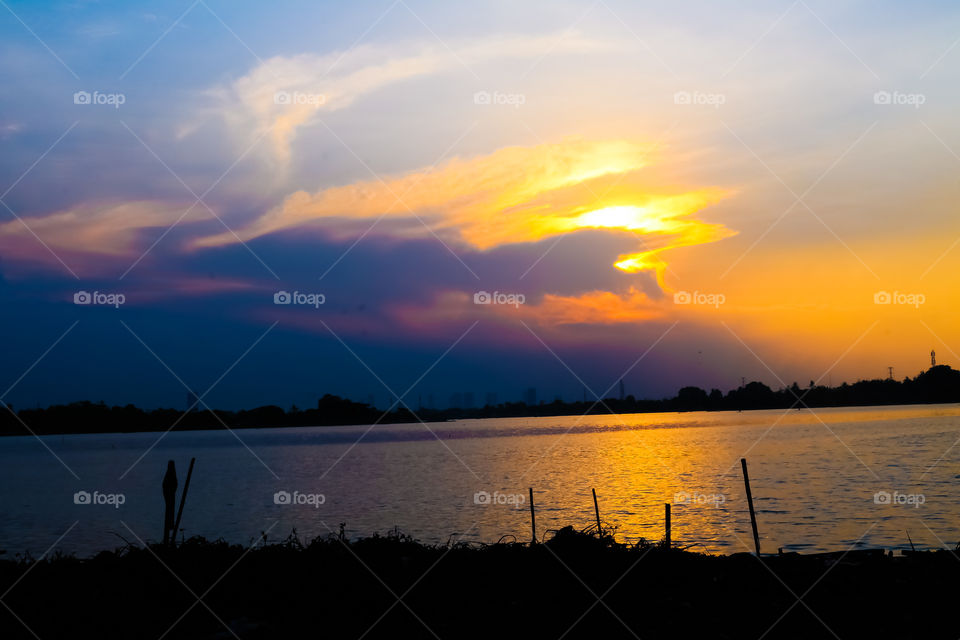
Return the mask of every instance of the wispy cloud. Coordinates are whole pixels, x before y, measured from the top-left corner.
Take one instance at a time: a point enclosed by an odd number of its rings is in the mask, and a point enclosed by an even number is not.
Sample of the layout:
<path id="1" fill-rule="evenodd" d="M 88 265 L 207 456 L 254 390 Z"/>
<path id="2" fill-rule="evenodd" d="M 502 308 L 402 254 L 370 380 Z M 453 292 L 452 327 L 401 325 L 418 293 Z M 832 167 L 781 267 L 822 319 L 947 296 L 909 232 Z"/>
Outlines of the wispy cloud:
<path id="1" fill-rule="evenodd" d="M 617 50 L 617 42 L 588 38 L 576 31 L 536 36 L 502 36 L 451 42 L 446 46 L 432 41 L 427 44 L 401 43 L 388 47 L 380 45 L 364 45 L 342 52 L 273 57 L 256 66 L 249 73 L 229 84 L 210 89 L 217 103 L 217 111 L 240 137 L 255 136 L 269 130 L 276 160 L 285 166 L 290 160 L 291 148 L 299 129 L 310 124 L 317 116 L 346 108 L 360 98 L 390 85 L 418 77 L 461 71 L 493 61 L 516 59 L 535 60 L 544 55 L 582 54 Z"/>
<path id="2" fill-rule="evenodd" d="M 140 244 L 140 235 L 143 230 L 154 227 L 167 227 L 179 218 L 187 207 L 181 204 L 146 201 L 135 201 L 102 205 L 85 204 L 49 214 L 25 218 L 24 222 L 13 220 L 0 224 L 0 249 L 6 257 L 32 262 L 45 256 L 37 251 L 31 230 L 49 246 L 73 254 L 92 254 L 109 257 L 128 257 L 136 253 Z M 203 219 L 202 213 L 194 211 L 184 217 L 182 224 Z"/>

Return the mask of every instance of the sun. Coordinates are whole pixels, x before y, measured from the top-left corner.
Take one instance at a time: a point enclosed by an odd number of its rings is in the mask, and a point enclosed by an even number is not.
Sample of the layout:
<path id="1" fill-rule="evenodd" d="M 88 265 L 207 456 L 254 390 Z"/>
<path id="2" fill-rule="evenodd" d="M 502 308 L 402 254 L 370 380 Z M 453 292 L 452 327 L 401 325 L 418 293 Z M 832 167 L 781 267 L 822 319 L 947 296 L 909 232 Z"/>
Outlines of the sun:
<path id="1" fill-rule="evenodd" d="M 660 255 L 664 250 L 719 240 L 735 233 L 718 224 L 707 223 L 690 217 L 692 213 L 700 210 L 719 197 L 713 192 L 696 192 L 691 194 L 652 199 L 642 206 L 636 205 L 623 205 L 609 206 L 582 213 L 569 219 L 570 230 L 590 228 L 620 230 L 637 234 L 642 239 L 642 251 L 619 256 L 614 264 L 615 268 L 628 273 L 652 270 L 657 273 L 658 281 L 663 285 L 663 272 L 666 266 Z"/>
<path id="2" fill-rule="evenodd" d="M 663 231 L 667 229 L 662 212 L 657 211 L 650 207 L 630 206 L 611 206 L 581 214 L 575 220 L 575 226 L 582 228 L 616 228 L 633 231 Z"/>

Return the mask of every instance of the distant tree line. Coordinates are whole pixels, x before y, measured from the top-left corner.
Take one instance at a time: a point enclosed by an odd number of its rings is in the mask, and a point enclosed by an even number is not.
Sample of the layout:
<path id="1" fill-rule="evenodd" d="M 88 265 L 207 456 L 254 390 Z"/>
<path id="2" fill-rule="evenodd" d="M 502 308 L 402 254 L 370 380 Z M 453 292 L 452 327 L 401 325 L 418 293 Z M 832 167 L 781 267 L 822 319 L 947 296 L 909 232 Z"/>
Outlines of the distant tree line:
<path id="1" fill-rule="evenodd" d="M 806 388 L 795 383 L 777 391 L 760 382 L 752 382 L 724 394 L 718 389 L 707 390 L 691 386 L 681 388 L 675 397 L 661 400 L 638 400 L 631 396 L 593 401 L 566 403 L 559 400 L 531 405 L 521 402 L 511 402 L 477 408 L 417 409 L 415 414 L 404 406 L 394 407 L 386 413 L 372 406 L 327 394 L 318 401 L 316 408 L 302 410 L 294 406 L 286 410 L 274 404 L 241 411 L 207 410 L 198 406 L 187 412 L 174 409 L 143 410 L 132 405 L 114 406 L 86 401 L 43 408 L 14 410 L 10 405 L 0 412 L 0 435 L 96 433 L 215 429 L 224 428 L 276 427 L 408 423 L 480 418 L 627 413 L 772 409 L 938 403 L 960 403 L 960 372 L 942 365 L 933 367 L 914 378 L 865 380 L 833 387 L 817 385 L 812 381 Z"/>

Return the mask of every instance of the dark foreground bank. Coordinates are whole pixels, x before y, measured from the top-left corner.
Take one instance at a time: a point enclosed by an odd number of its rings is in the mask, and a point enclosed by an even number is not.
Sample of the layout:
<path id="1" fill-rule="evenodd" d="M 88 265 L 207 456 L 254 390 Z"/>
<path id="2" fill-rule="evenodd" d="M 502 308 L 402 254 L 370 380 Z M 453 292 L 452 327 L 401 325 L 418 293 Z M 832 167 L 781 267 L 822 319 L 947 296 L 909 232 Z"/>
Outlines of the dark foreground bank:
<path id="1" fill-rule="evenodd" d="M 425 546 L 400 534 L 352 541 L 333 536 L 303 544 L 292 537 L 284 543 L 247 547 L 194 539 L 174 549 L 129 547 L 85 560 L 57 556 L 36 563 L 22 559 L 0 560 L 0 638 L 61 638 L 237 638 L 244 639 L 304 637 L 355 638 L 588 638 L 595 640 L 618 638 L 956 638 L 960 633 L 957 605 L 960 559 L 947 551 L 888 558 L 882 551 L 757 558 L 751 555 L 710 556 L 644 544 L 629 547 L 567 529 L 540 545 L 515 544 Z"/>

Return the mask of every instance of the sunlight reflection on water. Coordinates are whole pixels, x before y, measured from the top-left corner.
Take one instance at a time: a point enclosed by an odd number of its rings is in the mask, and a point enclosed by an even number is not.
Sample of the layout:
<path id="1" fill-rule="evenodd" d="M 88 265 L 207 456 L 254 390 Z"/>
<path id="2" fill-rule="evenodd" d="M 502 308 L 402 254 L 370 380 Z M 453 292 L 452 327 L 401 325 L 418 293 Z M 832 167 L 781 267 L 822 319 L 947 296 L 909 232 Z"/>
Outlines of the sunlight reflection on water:
<path id="1" fill-rule="evenodd" d="M 43 440 L 80 478 L 79 482 L 34 438 L 0 438 L 0 550 L 40 554 L 76 521 L 60 548 L 86 555 L 135 538 L 157 540 L 162 522 L 160 483 L 168 458 L 176 460 L 182 486 L 190 456 L 198 457 L 183 520 L 184 533 L 247 543 L 263 530 L 275 541 L 295 529 L 302 539 L 327 534 L 345 522 L 350 536 L 384 533 L 395 526 L 426 542 L 444 542 L 460 534 L 469 540 L 492 542 L 507 534 L 530 539 L 527 487 L 534 487 L 538 534 L 569 524 L 581 528 L 594 522 L 591 488 L 597 489 L 602 520 L 616 527 L 620 540 L 661 539 L 665 502 L 673 503 L 673 540 L 713 554 L 753 550 L 739 461 L 748 458 L 763 550 L 828 551 L 858 546 L 908 548 L 906 531 L 918 547 L 954 546 L 960 536 L 954 509 L 960 501 L 960 447 L 950 448 L 960 437 L 960 406 L 935 405 L 915 407 L 734 412 L 500 419 L 419 425 L 378 425 L 354 445 L 368 427 L 237 430 L 241 442 L 229 432 L 168 433 L 122 480 L 123 474 L 161 434 L 50 436 Z M 76 491 L 125 494 L 123 506 L 73 504 Z M 324 503 L 275 504 L 275 492 L 324 495 Z"/>

